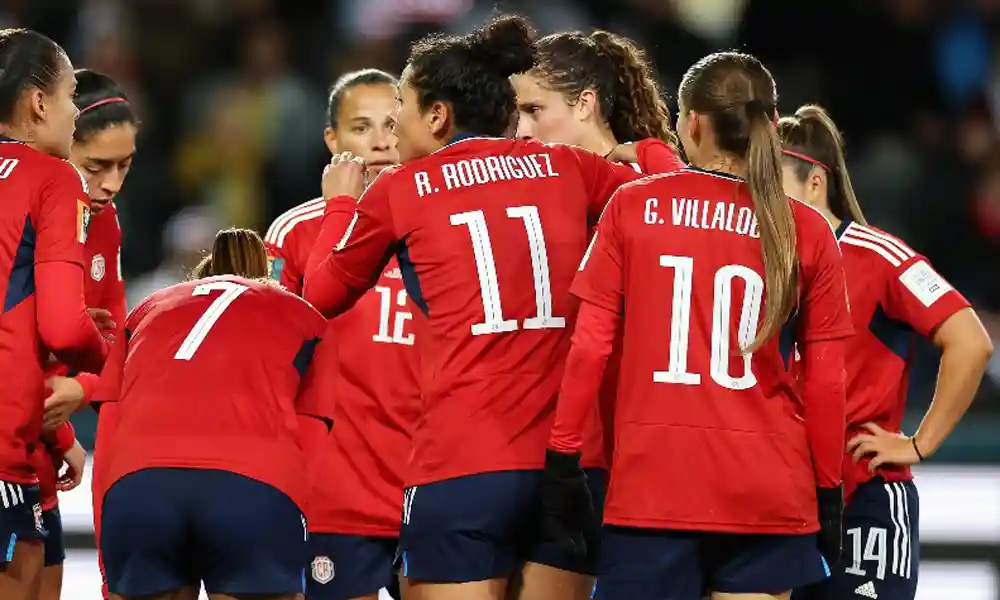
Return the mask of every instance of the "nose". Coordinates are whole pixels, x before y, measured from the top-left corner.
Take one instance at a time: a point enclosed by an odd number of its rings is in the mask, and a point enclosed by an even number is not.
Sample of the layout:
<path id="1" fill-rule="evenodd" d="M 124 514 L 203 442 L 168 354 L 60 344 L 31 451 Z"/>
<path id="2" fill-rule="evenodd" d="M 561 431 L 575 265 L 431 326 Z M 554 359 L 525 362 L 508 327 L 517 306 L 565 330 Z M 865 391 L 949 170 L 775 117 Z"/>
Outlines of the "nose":
<path id="1" fill-rule="evenodd" d="M 529 139 L 534 137 L 532 124 L 530 119 L 524 118 L 519 118 L 516 130 L 516 138 Z"/>
<path id="2" fill-rule="evenodd" d="M 102 191 L 110 196 L 116 195 L 122 187 L 124 179 L 124 172 L 120 169 L 115 169 L 101 180 L 99 187 Z"/>

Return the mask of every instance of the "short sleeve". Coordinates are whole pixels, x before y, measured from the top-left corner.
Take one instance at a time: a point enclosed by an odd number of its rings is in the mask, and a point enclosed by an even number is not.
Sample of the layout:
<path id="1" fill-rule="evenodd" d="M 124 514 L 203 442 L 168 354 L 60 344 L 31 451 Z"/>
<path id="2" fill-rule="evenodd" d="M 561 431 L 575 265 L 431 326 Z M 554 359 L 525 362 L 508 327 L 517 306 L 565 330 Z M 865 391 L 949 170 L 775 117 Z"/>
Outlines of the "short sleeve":
<path id="1" fill-rule="evenodd" d="M 934 330 L 951 316 L 970 305 L 966 298 L 938 273 L 933 268 L 925 258 L 919 255 L 914 255 L 896 268 L 886 262 L 886 268 L 893 268 L 889 281 L 883 308 L 889 317 L 908 323 L 916 331 L 925 336 L 929 336 Z"/>
<path id="2" fill-rule="evenodd" d="M 804 342 L 838 339 L 853 336 L 854 330 L 850 314 L 842 256 L 833 233 L 824 221 L 821 227 L 813 227 L 812 235 L 800 236 L 799 240 L 811 238 L 813 252 L 801 254 L 801 301 L 799 307 L 799 319 L 798 340 Z M 817 215 L 818 220 L 824 218 Z"/>
<path id="3" fill-rule="evenodd" d="M 598 155 L 576 147 L 567 147 L 575 156 L 579 164 L 584 182 L 587 195 L 589 224 L 596 222 L 602 214 L 610 198 L 618 188 L 627 183 L 641 177 L 641 173 L 626 165 L 611 162 Z"/>
<path id="4" fill-rule="evenodd" d="M 607 205 L 598 225 L 597 230 L 583 258 L 578 272 L 571 287 L 570 293 L 584 301 L 618 313 L 623 312 L 624 302 L 624 267 L 623 242 L 620 230 L 620 210 L 625 192 L 620 191 L 615 193 Z"/>
<path id="5" fill-rule="evenodd" d="M 345 284 L 358 289 L 367 289 L 375 283 L 395 251 L 396 241 L 389 198 L 389 188 L 392 177 L 383 175 L 377 178 L 358 200 L 353 216 L 343 235 L 333 252 L 333 267 L 343 275 L 342 280 Z"/>
<path id="6" fill-rule="evenodd" d="M 68 262 L 83 266 L 85 262 L 84 250 L 91 217 L 90 200 L 84 189 L 82 178 L 70 163 L 60 163 L 54 171 L 52 179 L 41 187 L 35 225 L 37 237 L 35 263 L 56 262 Z"/>
<path id="7" fill-rule="evenodd" d="M 281 286 L 290 292 L 297 295 L 301 294 L 303 275 L 295 266 L 295 261 L 290 261 L 283 248 L 281 248 L 273 244 L 266 243 L 269 278 L 281 284 Z"/>

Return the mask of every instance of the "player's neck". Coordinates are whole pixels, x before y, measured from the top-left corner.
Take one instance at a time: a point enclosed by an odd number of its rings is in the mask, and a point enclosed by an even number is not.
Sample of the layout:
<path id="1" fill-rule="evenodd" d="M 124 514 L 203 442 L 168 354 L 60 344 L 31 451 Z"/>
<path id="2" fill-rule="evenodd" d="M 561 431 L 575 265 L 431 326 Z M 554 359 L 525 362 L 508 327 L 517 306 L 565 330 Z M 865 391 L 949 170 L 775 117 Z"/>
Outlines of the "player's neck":
<path id="1" fill-rule="evenodd" d="M 743 160 L 723 155 L 715 155 L 704 161 L 691 162 L 697 168 L 702 170 L 733 175 L 745 179 L 746 175 L 746 164 Z"/>
<path id="2" fill-rule="evenodd" d="M 619 143 L 616 139 L 610 128 L 606 126 L 594 127 L 581 141 L 580 146 L 592 152 L 606 157 Z"/>
<path id="3" fill-rule="evenodd" d="M 4 137 L 27 144 L 28 146 L 35 147 L 32 139 L 34 136 L 18 127 L 6 125 L 0 125 L 0 136 Z"/>

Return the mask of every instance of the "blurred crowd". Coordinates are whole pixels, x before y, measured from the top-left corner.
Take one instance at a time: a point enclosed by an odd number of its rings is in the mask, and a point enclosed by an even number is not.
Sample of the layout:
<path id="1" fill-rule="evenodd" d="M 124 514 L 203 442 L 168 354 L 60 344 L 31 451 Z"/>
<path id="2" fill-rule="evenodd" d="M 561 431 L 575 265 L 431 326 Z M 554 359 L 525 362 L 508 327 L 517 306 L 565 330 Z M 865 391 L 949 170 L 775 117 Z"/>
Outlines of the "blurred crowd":
<path id="1" fill-rule="evenodd" d="M 106 72 L 122 83 L 144 119 L 140 151 L 119 204 L 125 238 L 123 264 L 133 304 L 154 289 L 178 281 L 224 224 L 263 228 L 283 210 L 319 194 L 320 173 L 329 156 L 322 141 L 326 87 L 344 70 L 373 66 L 398 73 L 411 40 L 430 31 L 463 31 L 499 6 L 529 16 L 541 31 L 604 28 L 631 36 L 647 49 L 668 90 L 676 89 L 679 76 L 693 62 L 713 49 L 742 47 L 762 58 L 777 78 L 783 111 L 811 101 L 825 105 L 845 131 L 854 185 L 871 222 L 909 241 L 977 305 L 995 340 L 1000 340 L 1000 51 L 1000 0 L 840 0 L 834 3 L 787 0 L 161 0 L 5 0 L 0 3 L 0 25 L 37 28 L 67 47 L 75 64 Z M 1000 424 L 1000 358 L 996 358 L 975 410 L 988 420 L 972 419 L 961 439 L 973 440 L 974 454 L 1000 460 L 1000 444 L 992 434 Z M 921 414 L 931 395 L 935 373 L 933 351 L 923 348 L 911 405 Z M 974 427 L 987 422 L 984 435 Z"/>

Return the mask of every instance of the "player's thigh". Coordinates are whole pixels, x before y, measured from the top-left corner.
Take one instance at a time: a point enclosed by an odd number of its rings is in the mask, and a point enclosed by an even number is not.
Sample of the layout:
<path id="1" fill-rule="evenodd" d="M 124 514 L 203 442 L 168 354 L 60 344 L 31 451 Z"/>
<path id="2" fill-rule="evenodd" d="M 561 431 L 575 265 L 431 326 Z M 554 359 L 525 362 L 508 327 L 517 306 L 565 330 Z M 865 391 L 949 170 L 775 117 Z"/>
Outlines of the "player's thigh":
<path id="1" fill-rule="evenodd" d="M 305 600 L 305 595 L 301 593 L 276 595 L 263 595 L 255 594 L 237 595 L 214 593 L 208 593 L 209 600 Z"/>
<path id="2" fill-rule="evenodd" d="M 308 541 L 310 560 L 306 589 L 309 600 L 347 600 L 365 598 L 377 600 L 379 590 L 392 586 L 394 578 L 393 565 L 399 539 L 335 534 L 311 533 Z"/>
<path id="3" fill-rule="evenodd" d="M 537 471 L 506 471 L 465 476 L 410 488 L 404 493 L 404 506 L 399 548 L 399 567 L 412 586 L 417 587 L 417 582 L 429 584 L 456 584 L 506 579 L 521 569 L 525 559 L 526 540 L 535 535 L 537 520 L 537 500 L 541 474 Z M 483 589 L 482 593 L 493 593 L 496 587 L 484 584 Z"/>
<path id="4" fill-rule="evenodd" d="M 594 589 L 595 577 L 529 561 L 523 568 L 518 577 L 512 580 L 508 588 L 507 596 L 508 600 L 588 600 L 592 595 Z"/>
<path id="5" fill-rule="evenodd" d="M 791 597 L 791 591 L 775 594 L 741 594 L 717 593 L 712 593 L 710 597 L 713 600 L 789 600 Z"/>
<path id="6" fill-rule="evenodd" d="M 198 585 L 198 575 L 193 569 L 188 538 L 188 500 L 182 477 L 177 469 L 153 468 L 132 473 L 115 482 L 107 492 L 103 503 L 99 547 L 109 593 L 128 597 L 161 596 L 171 597 L 187 586 Z"/>
<path id="7" fill-rule="evenodd" d="M 404 576 L 399 575 L 400 589 L 402 600 L 502 600 L 506 599 L 507 579 L 497 578 L 481 581 L 457 583 L 429 583 L 410 580 Z"/>
<path id="8" fill-rule="evenodd" d="M 208 593 L 226 595 L 292 596 L 304 593 L 305 573 L 309 560 L 305 520 L 300 509 L 286 494 L 267 484 L 231 472 L 211 470 L 190 470 L 190 484 L 199 490 L 197 507 L 192 507 L 191 541 L 199 574 Z"/>
<path id="9" fill-rule="evenodd" d="M 822 580 L 829 575 L 830 570 L 819 550 L 815 534 L 796 535 L 715 534 L 708 534 L 706 540 L 703 557 L 706 567 L 708 591 L 714 594 L 727 594 L 750 598 L 754 595 L 766 597 L 779 597 L 796 588 Z"/>
<path id="10" fill-rule="evenodd" d="M 599 600 L 701 600 L 704 593 L 704 567 L 701 561 L 702 534 L 695 532 L 685 532 L 605 526 L 602 531 L 601 553 L 598 565 L 598 577 L 593 596 Z"/>
<path id="11" fill-rule="evenodd" d="M 43 569 L 41 574 L 37 597 L 38 600 L 60 600 L 62 591 L 63 575 L 63 564 L 61 563 L 50 565 L 46 565 Z"/>
<path id="12" fill-rule="evenodd" d="M 192 586 L 164 594 L 158 594 L 151 596 L 146 596 L 136 597 L 110 593 L 109 600 L 197 600 L 199 594 L 200 588 Z"/>
<path id="13" fill-rule="evenodd" d="M 37 595 L 44 561 L 44 544 L 45 532 L 42 516 L 40 491 L 37 485 L 26 485 L 0 481 L 0 553 L 0 598 L 27 599 Z"/>
<path id="14" fill-rule="evenodd" d="M 522 574 L 520 598 L 527 600 L 542 598 L 547 588 L 559 594 L 559 598 L 590 598 L 600 553 L 601 539 L 599 523 L 603 520 L 603 509 L 607 486 L 607 471 L 599 469 L 587 469 L 587 482 L 598 518 L 591 530 L 585 533 L 587 553 L 582 557 L 566 552 L 556 544 L 537 537 L 531 541 L 526 558 L 529 563 Z M 529 565 L 551 567 L 527 569 Z M 536 506 L 541 507 L 540 497 Z"/>
<path id="15" fill-rule="evenodd" d="M 846 597 L 869 598 L 877 597 L 883 600 L 913 600 L 916 595 L 920 555 L 919 536 L 919 498 L 913 482 L 887 482 L 878 478 L 858 487 L 845 511 L 843 552 L 841 560 L 833 566 L 831 576 L 826 580 L 795 591 L 794 600 L 835 600 Z"/>

